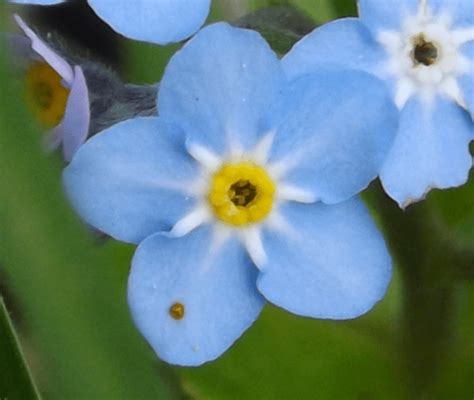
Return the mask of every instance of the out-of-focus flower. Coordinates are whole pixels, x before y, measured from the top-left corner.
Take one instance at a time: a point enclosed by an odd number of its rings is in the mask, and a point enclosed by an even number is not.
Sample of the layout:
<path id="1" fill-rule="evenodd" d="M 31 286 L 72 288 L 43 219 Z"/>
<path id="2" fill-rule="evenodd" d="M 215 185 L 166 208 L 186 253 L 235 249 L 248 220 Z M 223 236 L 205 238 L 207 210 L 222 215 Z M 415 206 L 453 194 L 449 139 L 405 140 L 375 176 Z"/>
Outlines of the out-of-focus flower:
<path id="1" fill-rule="evenodd" d="M 473 160 L 469 152 L 469 142 L 474 139 L 474 125 L 472 119 L 474 115 L 474 1 L 467 0 L 359 0 L 360 18 L 346 18 L 329 23 L 317 29 L 300 41 L 284 59 L 284 65 L 287 72 L 294 77 L 316 70 L 323 65 L 341 65 L 373 74 L 385 80 L 389 86 L 394 100 L 401 112 L 400 127 L 392 149 L 381 171 L 381 179 L 387 193 L 403 207 L 424 197 L 431 189 L 454 187 L 466 183 Z"/>
<path id="2" fill-rule="evenodd" d="M 65 160 L 70 161 L 77 150 L 85 141 L 88 135 L 90 120 L 90 111 L 88 89 L 81 66 L 71 66 L 67 61 L 54 51 L 31 30 L 20 17 L 16 16 L 16 21 L 27 37 L 19 36 L 11 37 L 10 43 L 12 44 L 17 63 L 24 69 L 26 98 L 27 101 L 38 120 L 48 130 L 47 147 L 52 150 L 62 145 Z"/>
<path id="3" fill-rule="evenodd" d="M 178 42 L 187 38 L 196 32 L 204 23 L 209 13 L 211 0 L 132 0 L 87 0 L 94 12 L 117 32 L 129 38 L 144 41 L 160 44 L 166 44 L 172 42 Z M 24 4 L 49 5 L 62 3 L 66 0 L 10 0 L 11 2 Z"/>
<path id="4" fill-rule="evenodd" d="M 174 56 L 167 67 L 158 95 L 159 118 L 138 118 L 118 124 L 90 139 L 78 152 L 64 173 L 65 188 L 77 211 L 91 225 L 119 240 L 138 244 L 129 281 L 129 303 L 136 324 L 161 358 L 174 364 L 197 365 L 218 357 L 254 322 L 263 307 L 264 298 L 296 314 L 320 318 L 343 319 L 356 317 L 368 311 L 384 294 L 390 278 L 390 259 L 383 240 L 362 203 L 355 196 L 375 177 L 396 132 L 398 113 L 383 83 L 366 73 L 324 70 L 289 83 L 275 54 L 257 33 L 219 23 L 203 29 Z"/>

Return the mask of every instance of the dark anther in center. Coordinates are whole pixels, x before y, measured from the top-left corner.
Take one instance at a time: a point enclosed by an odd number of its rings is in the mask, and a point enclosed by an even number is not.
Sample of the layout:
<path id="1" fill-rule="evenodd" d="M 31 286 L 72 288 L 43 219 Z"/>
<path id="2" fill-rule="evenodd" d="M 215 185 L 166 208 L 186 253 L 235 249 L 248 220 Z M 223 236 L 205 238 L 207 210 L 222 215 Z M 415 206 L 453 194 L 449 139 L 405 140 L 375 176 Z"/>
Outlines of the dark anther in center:
<path id="1" fill-rule="evenodd" d="M 432 42 L 426 41 L 423 35 L 421 35 L 415 39 L 414 43 L 413 58 L 415 65 L 422 64 L 426 66 L 429 66 L 435 63 L 438 57 L 438 50 L 436 46 Z"/>
<path id="2" fill-rule="evenodd" d="M 38 106 L 42 109 L 46 109 L 50 108 L 52 101 L 53 96 L 53 92 L 50 86 L 43 82 L 41 82 L 34 86 L 34 94 L 35 100 Z"/>
<path id="3" fill-rule="evenodd" d="M 250 204 L 255 198 L 257 194 L 257 190 L 255 186 L 251 182 L 247 180 L 240 180 L 231 185 L 229 192 L 229 196 L 231 200 L 236 206 L 240 206 L 244 207 Z"/>

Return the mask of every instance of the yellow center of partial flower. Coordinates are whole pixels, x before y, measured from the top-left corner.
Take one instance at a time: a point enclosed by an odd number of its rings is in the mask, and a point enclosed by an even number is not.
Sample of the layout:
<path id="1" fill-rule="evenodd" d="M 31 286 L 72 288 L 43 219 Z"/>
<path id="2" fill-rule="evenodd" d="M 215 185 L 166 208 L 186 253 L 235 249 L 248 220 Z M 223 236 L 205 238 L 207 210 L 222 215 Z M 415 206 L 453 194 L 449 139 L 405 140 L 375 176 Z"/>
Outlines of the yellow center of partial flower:
<path id="1" fill-rule="evenodd" d="M 268 215 L 272 208 L 275 189 L 275 185 L 265 170 L 261 167 L 250 162 L 241 162 L 233 164 L 225 164 L 214 174 L 208 196 L 209 203 L 216 217 L 228 224 L 236 226 L 241 226 L 261 221 Z"/>
<path id="2" fill-rule="evenodd" d="M 37 62 L 30 67 L 26 74 L 26 98 L 29 105 L 41 124 L 48 128 L 58 125 L 64 115 L 69 92 L 62 84 L 62 79 L 58 73 L 46 63 L 42 62 Z"/>

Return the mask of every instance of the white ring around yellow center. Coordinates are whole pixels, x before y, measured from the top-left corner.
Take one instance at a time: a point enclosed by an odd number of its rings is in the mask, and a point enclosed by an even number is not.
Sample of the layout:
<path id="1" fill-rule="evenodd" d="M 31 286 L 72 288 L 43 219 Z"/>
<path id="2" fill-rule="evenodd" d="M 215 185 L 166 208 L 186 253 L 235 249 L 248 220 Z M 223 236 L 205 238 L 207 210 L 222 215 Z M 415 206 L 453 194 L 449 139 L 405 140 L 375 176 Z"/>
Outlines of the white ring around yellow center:
<path id="1" fill-rule="evenodd" d="M 275 190 L 274 183 L 264 168 L 251 162 L 241 162 L 225 164 L 213 175 L 208 195 L 208 200 L 211 208 L 218 219 L 230 225 L 237 226 L 242 226 L 259 222 L 266 218 L 272 209 Z"/>

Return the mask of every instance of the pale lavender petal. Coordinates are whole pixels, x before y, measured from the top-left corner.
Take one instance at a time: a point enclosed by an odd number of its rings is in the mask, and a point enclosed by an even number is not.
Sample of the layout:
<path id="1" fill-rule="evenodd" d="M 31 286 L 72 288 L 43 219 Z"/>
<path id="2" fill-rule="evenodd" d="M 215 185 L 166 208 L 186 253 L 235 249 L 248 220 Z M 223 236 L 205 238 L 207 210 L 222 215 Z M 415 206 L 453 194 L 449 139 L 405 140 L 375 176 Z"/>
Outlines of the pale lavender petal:
<path id="1" fill-rule="evenodd" d="M 10 2 L 20 4 L 40 5 L 53 5 L 62 3 L 66 0 L 9 0 Z"/>
<path id="2" fill-rule="evenodd" d="M 60 125 L 56 129 L 62 130 L 63 146 L 63 152 L 65 160 L 70 162 L 75 153 L 86 140 L 88 134 L 90 121 L 90 108 L 87 84 L 81 67 L 75 65 L 74 70 L 74 77 L 66 108 L 64 117 Z"/>
<path id="3" fill-rule="evenodd" d="M 18 15 L 15 15 L 15 19 L 20 28 L 22 29 L 25 34 L 31 41 L 31 47 L 61 76 L 68 85 L 72 85 L 74 77 L 74 73 L 72 68 L 66 60 L 65 60 L 56 53 L 35 34 Z"/>
<path id="4" fill-rule="evenodd" d="M 63 131 L 61 127 L 61 125 L 55 127 L 52 132 L 45 137 L 45 141 L 44 145 L 47 152 L 51 152 L 57 149 L 61 144 L 63 140 Z"/>

